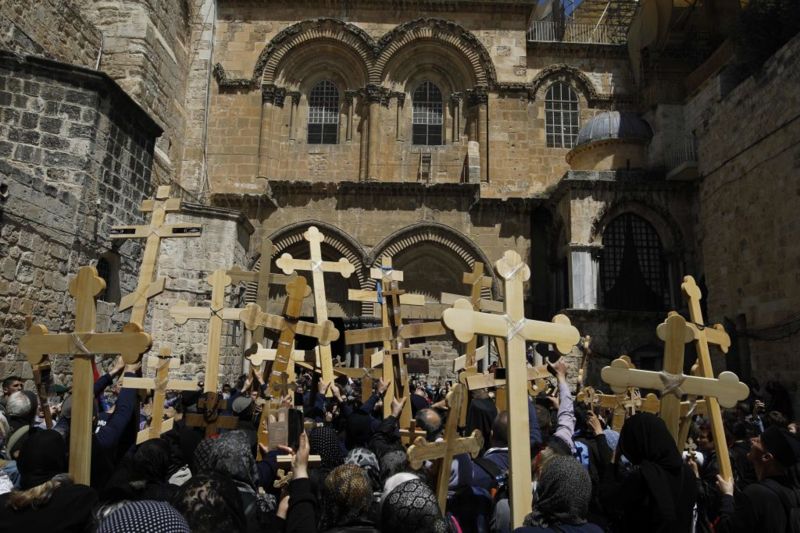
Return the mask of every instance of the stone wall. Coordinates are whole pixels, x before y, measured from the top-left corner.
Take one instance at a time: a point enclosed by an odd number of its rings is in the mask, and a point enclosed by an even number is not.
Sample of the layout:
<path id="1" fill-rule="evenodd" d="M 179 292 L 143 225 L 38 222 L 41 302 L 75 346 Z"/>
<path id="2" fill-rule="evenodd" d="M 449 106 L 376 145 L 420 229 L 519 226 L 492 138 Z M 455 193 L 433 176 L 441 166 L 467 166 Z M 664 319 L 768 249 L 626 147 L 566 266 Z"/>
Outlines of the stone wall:
<path id="1" fill-rule="evenodd" d="M 748 328 L 743 334 L 749 341 L 754 375 L 761 380 L 775 379 L 787 386 L 796 398 L 800 373 L 795 362 L 796 354 L 797 310 L 800 306 L 800 225 L 800 191 L 798 184 L 800 165 L 800 123 L 797 119 L 800 114 L 800 63 L 796 60 L 800 47 L 800 37 L 795 37 L 753 75 L 725 95 L 719 77 L 707 84 L 694 99 L 715 105 L 698 104 L 705 109 L 696 126 L 701 177 L 699 228 L 706 282 L 709 290 L 707 323 L 744 314 Z"/>
<path id="2" fill-rule="evenodd" d="M 72 2 L 65 0 L 38 0 L 34 2 L 27 0 L 4 0 L 0 6 L 0 47 L 17 53 L 37 55 L 88 68 L 94 68 L 98 59 L 102 45 L 102 34 L 84 14 Z"/>
<path id="3" fill-rule="evenodd" d="M 207 137 L 208 179 L 212 192 L 257 194 L 264 190 L 264 179 L 330 182 L 369 180 L 396 182 L 458 183 L 464 180 L 468 141 L 479 142 L 483 197 L 543 196 L 568 168 L 564 160 L 567 149 L 547 148 L 545 138 L 544 101 L 546 88 L 552 81 L 565 80 L 578 91 L 582 122 L 609 106 L 630 105 L 634 89 L 624 46 L 526 43 L 528 6 L 496 6 L 492 14 L 477 6 L 442 12 L 411 8 L 398 13 L 363 7 L 347 8 L 343 17 L 340 6 L 289 7 L 269 5 L 269 9 L 242 2 L 229 2 L 219 8 L 214 24 L 205 24 L 200 35 L 202 47 L 212 47 L 216 79 L 211 82 Z M 444 103 L 443 146 L 416 146 L 411 143 L 411 93 L 421 79 L 431 79 L 442 89 Z M 339 135 L 336 145 L 307 145 L 308 93 L 315 79 L 332 79 L 340 91 Z M 369 65 L 372 50 L 428 24 L 432 41 L 420 40 L 398 46 L 375 74 Z M 188 188 L 204 188 L 204 166 L 187 162 L 194 170 L 183 175 Z M 268 55 L 301 33 L 311 40 L 294 46 L 272 65 Z M 484 68 L 491 70 L 487 100 L 470 93 Z M 194 105 L 206 108 L 200 92 L 201 76 L 199 68 L 191 91 Z M 447 28 L 455 28 L 453 35 L 467 35 L 468 45 L 454 45 Z M 360 42 L 372 42 L 361 58 L 354 57 Z M 432 162 L 429 175 L 421 161 L 429 153 Z M 186 133 L 200 140 L 197 123 Z M 381 88 L 381 95 L 370 95 L 369 83 Z M 370 117 L 380 125 L 370 132 Z M 433 17 L 429 23 L 414 22 L 423 17 Z M 261 84 L 275 88 L 263 93 Z"/>
<path id="4" fill-rule="evenodd" d="M 138 203 L 151 193 L 150 177 L 154 140 L 162 131 L 111 79 L 94 71 L 51 61 L 1 52 L 0 65 L 0 184 L 8 193 L 0 202 L 0 321 L 3 331 L 0 347 L 0 375 L 15 373 L 30 376 L 30 368 L 17 353 L 17 342 L 23 332 L 25 316 L 30 315 L 53 331 L 68 331 L 72 326 L 72 301 L 67 292 L 67 283 L 80 266 L 96 263 L 103 256 L 109 261 L 108 290 L 100 299 L 109 302 L 134 289 L 141 246 L 134 243 L 119 251 L 108 238 L 111 225 L 142 222 Z M 112 317 L 113 306 L 101 303 L 99 330 L 120 324 L 124 317 Z"/>
<path id="5" fill-rule="evenodd" d="M 193 3 L 188 0 L 155 1 L 151 0 L 73 0 L 78 9 L 104 33 L 100 69 L 118 82 L 122 88 L 142 106 L 165 130 L 156 145 L 155 176 L 158 183 L 166 183 L 180 173 L 185 123 L 187 112 L 184 102 L 189 65 L 196 50 L 192 47 L 190 30 Z"/>
<path id="6" fill-rule="evenodd" d="M 148 311 L 152 321 L 149 330 L 154 337 L 153 350 L 156 354 L 161 347 L 169 347 L 183 362 L 180 372 L 185 378 L 202 378 L 205 372 L 208 321 L 190 320 L 181 325 L 176 324 L 168 310 L 180 300 L 186 301 L 190 306 L 209 306 L 211 287 L 206 280 L 217 269 L 228 269 L 235 265 L 247 269 L 250 263 L 247 253 L 252 226 L 236 211 L 193 204 L 183 204 L 181 213 L 169 216 L 169 222 L 198 224 L 202 226 L 202 235 L 198 237 L 167 239 L 162 241 L 157 273 L 167 279 L 164 292 L 151 303 Z M 242 322 L 224 323 L 220 355 L 220 383 L 233 383 L 243 369 L 244 329 Z M 244 285 L 232 285 L 226 288 L 225 305 L 229 307 L 244 307 Z"/>

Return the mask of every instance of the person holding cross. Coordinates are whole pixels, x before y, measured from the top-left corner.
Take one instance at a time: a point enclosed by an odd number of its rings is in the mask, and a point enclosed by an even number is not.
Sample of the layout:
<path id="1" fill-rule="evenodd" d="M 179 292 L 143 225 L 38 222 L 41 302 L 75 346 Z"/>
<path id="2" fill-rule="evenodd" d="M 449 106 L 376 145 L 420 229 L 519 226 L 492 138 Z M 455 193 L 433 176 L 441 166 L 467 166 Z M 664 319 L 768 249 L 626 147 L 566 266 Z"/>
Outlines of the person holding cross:
<path id="1" fill-rule="evenodd" d="M 734 501 L 734 482 L 717 475 L 717 485 L 722 495 L 720 518 L 716 526 L 715 530 L 721 533 L 729 533 L 759 531 L 779 532 L 800 530 L 800 491 L 790 480 L 788 471 L 800 462 L 800 441 L 786 429 L 771 426 L 760 435 L 751 440 L 751 449 L 747 457 L 753 465 L 759 481 L 744 488 L 739 497 Z"/>

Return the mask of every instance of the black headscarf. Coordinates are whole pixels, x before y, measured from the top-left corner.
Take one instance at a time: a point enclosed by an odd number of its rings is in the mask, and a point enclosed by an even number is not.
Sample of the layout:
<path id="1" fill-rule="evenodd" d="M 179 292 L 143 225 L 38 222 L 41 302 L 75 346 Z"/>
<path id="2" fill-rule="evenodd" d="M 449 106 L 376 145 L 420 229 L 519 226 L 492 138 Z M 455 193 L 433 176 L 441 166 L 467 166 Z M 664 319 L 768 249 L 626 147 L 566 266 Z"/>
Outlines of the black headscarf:
<path id="1" fill-rule="evenodd" d="M 623 453 L 631 463 L 640 467 L 640 471 L 655 502 L 661 519 L 665 521 L 673 521 L 677 519 L 676 503 L 670 489 L 675 479 L 680 479 L 683 463 L 674 440 L 663 421 L 658 417 L 649 413 L 639 413 L 626 420 L 620 435 L 619 445 Z"/>
<path id="2" fill-rule="evenodd" d="M 21 475 L 21 489 L 26 490 L 39 485 L 48 481 L 58 474 L 68 472 L 68 465 L 66 455 L 66 445 L 61 435 L 56 430 L 36 430 L 31 432 L 29 437 L 22 447 L 18 460 L 17 465 Z"/>
<path id="3" fill-rule="evenodd" d="M 321 455 L 321 465 L 323 469 L 331 470 L 336 467 L 344 463 L 345 455 L 340 444 L 336 431 L 330 427 L 325 426 L 314 428 L 309 435 L 310 453 Z"/>
<path id="4" fill-rule="evenodd" d="M 524 524 L 531 526 L 550 527 L 561 524 L 578 525 L 585 523 L 588 512 L 592 488 L 591 480 L 588 472 L 574 457 L 556 456 L 545 464 L 537 485 L 534 512 L 527 516 Z"/>

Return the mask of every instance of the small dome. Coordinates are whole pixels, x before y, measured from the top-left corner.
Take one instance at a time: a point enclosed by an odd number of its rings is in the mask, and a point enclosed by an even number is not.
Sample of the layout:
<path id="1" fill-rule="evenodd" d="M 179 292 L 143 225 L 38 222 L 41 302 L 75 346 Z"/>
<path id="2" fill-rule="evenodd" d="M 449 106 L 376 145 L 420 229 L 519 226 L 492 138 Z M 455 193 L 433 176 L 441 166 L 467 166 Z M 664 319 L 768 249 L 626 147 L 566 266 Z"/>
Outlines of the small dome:
<path id="1" fill-rule="evenodd" d="M 597 141 L 612 139 L 622 139 L 642 142 L 647 141 L 653 136 L 648 124 L 636 114 L 632 112 L 608 111 L 598 114 L 584 124 L 578 133 L 576 147 Z"/>

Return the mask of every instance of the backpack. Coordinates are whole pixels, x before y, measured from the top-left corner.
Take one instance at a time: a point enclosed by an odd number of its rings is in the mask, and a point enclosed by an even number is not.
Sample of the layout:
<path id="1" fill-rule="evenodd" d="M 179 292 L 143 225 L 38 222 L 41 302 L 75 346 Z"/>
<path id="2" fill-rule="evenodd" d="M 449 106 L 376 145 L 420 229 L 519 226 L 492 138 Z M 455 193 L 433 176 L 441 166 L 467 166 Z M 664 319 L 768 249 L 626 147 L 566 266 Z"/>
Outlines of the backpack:
<path id="1" fill-rule="evenodd" d="M 495 486 L 489 491 L 492 498 L 493 508 L 499 500 L 508 498 L 508 470 L 503 471 L 497 464 L 483 456 L 472 461 L 486 472 L 495 482 Z"/>
<path id="2" fill-rule="evenodd" d="M 773 479 L 765 479 L 762 484 L 778 496 L 787 517 L 787 533 L 800 533 L 800 495 L 796 489 L 788 489 Z M 791 493 L 791 498 L 788 494 Z"/>

